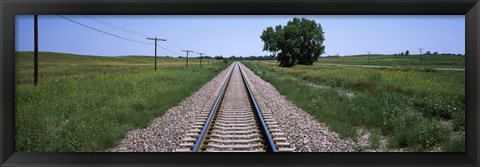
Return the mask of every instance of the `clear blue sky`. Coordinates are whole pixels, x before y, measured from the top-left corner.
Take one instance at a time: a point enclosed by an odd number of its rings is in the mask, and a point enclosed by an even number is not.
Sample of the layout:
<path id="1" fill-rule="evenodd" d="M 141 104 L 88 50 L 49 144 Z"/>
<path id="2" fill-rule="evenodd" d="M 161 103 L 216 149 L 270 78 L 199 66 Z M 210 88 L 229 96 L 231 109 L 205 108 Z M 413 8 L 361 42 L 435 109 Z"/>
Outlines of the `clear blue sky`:
<path id="1" fill-rule="evenodd" d="M 159 42 L 158 56 L 186 56 L 179 50 L 186 49 L 205 53 L 210 56 L 221 55 L 228 57 L 233 55 L 238 56 L 266 55 L 271 53 L 262 51 L 263 43 L 260 38 L 262 31 L 268 26 L 284 25 L 294 17 L 304 17 L 312 19 L 321 24 L 325 33 L 325 55 L 348 55 L 372 53 L 387 54 L 399 53 L 409 49 L 411 54 L 419 54 L 418 48 L 425 48 L 426 51 L 461 54 L 465 54 L 465 15 L 445 16 L 164 16 L 132 16 L 112 15 L 108 16 L 88 15 L 84 16 L 74 15 L 67 15 L 63 16 L 80 23 L 124 38 L 151 44 L 138 43 L 118 38 L 96 31 L 55 15 L 39 15 L 39 50 L 44 51 L 106 56 L 137 55 L 154 55 L 153 41 L 144 39 L 148 37 L 157 37 L 167 39 L 167 42 Z M 16 15 L 16 51 L 33 51 L 33 15 Z"/>

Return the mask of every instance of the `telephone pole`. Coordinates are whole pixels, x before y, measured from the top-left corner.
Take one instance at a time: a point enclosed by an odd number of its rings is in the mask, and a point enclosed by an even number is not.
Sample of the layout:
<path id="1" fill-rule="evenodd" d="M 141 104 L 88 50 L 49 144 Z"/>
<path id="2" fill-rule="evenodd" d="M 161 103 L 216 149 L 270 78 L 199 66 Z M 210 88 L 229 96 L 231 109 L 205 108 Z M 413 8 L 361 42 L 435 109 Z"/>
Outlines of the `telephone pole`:
<path id="1" fill-rule="evenodd" d="M 421 56 L 422 54 L 422 53 L 424 49 L 425 48 L 418 48 L 420 53 Z"/>
<path id="2" fill-rule="evenodd" d="M 35 15 L 34 18 L 34 84 L 36 87 L 38 80 L 38 15 Z"/>
<path id="3" fill-rule="evenodd" d="M 420 66 L 422 63 L 422 56 L 421 58 L 422 54 L 422 51 L 425 49 L 423 48 L 418 48 L 420 53 L 419 57 L 420 55 Z"/>
<path id="4" fill-rule="evenodd" d="M 200 66 L 201 64 L 202 55 L 203 55 L 206 53 L 196 53 L 200 55 Z"/>
<path id="5" fill-rule="evenodd" d="M 166 41 L 166 39 L 160 39 L 156 37 L 154 38 L 145 38 L 149 40 L 154 40 L 155 42 L 155 63 L 154 68 L 156 72 L 157 66 L 157 58 L 156 60 L 157 56 L 157 41 Z"/>
<path id="6" fill-rule="evenodd" d="M 194 52 L 190 50 L 182 50 L 182 52 L 186 52 L 187 54 L 186 61 L 186 65 L 188 68 L 188 53 L 190 52 Z"/>

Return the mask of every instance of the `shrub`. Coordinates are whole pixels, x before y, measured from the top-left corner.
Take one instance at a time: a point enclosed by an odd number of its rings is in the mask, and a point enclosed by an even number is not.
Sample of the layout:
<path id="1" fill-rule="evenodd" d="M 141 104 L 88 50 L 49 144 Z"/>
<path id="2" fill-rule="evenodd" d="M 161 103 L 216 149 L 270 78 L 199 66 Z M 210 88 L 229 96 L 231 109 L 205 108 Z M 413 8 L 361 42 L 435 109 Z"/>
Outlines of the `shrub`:
<path id="1" fill-rule="evenodd" d="M 389 141 L 389 147 L 398 148 L 403 148 L 408 147 L 412 149 L 417 149 L 421 150 L 430 148 L 447 140 L 448 134 L 448 130 L 441 126 L 439 122 L 433 119 L 427 119 L 421 118 L 423 119 L 416 119 L 417 120 L 410 123 L 404 123 L 410 125 L 401 128 L 403 129 L 397 129 L 395 133 L 392 134 L 392 138 Z M 409 120 L 416 120 L 412 119 Z"/>
<path id="2" fill-rule="evenodd" d="M 448 132 L 445 128 L 441 126 L 439 122 L 432 119 L 425 119 L 422 121 L 414 127 L 413 135 L 411 139 L 412 143 L 418 144 L 421 148 L 428 148 L 440 143 L 447 139 L 449 133 Z"/>
<path id="3" fill-rule="evenodd" d="M 377 82 L 376 81 L 368 80 L 360 80 L 354 84 L 353 87 L 356 90 L 369 90 L 373 89 L 377 86 Z"/>
<path id="4" fill-rule="evenodd" d="M 458 131 L 464 131 L 465 129 L 465 112 L 462 108 L 462 110 L 460 110 L 454 113 L 453 116 L 452 123 L 453 121 L 453 130 Z"/>
<path id="5" fill-rule="evenodd" d="M 330 80 L 327 80 L 327 84 L 332 87 L 342 87 L 344 84 L 344 80 L 342 78 L 338 77 L 333 77 L 335 78 L 331 78 Z"/>
<path id="6" fill-rule="evenodd" d="M 465 137 L 464 135 L 460 135 L 462 136 L 450 138 L 446 144 L 445 151 L 448 152 L 465 152 Z"/>
<path id="7" fill-rule="evenodd" d="M 405 129 L 406 127 L 406 115 L 404 111 L 400 108 L 395 106 L 392 106 L 392 108 L 388 110 L 384 111 L 383 118 L 383 133 L 386 134 L 392 134 L 399 130 Z"/>
<path id="8" fill-rule="evenodd" d="M 420 98 L 416 98 L 414 102 L 414 106 L 416 107 L 418 111 L 426 115 L 433 116 L 437 116 L 446 119 L 451 119 L 453 113 L 458 112 L 459 109 L 458 104 L 450 100 L 446 100 L 445 98 L 430 96 L 426 96 L 428 97 Z"/>

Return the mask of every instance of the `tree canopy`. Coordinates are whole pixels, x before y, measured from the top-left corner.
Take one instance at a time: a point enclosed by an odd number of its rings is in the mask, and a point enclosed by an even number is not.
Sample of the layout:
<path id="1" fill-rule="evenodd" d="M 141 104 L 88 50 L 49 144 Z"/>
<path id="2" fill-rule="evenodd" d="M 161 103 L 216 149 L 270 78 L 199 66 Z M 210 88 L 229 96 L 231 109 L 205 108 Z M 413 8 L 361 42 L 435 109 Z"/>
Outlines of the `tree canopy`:
<path id="1" fill-rule="evenodd" d="M 314 20 L 310 20 L 305 18 L 300 19 L 295 17 L 284 26 L 280 25 L 273 27 L 268 27 L 265 29 L 260 37 L 263 40 L 264 44 L 263 50 L 272 52 L 276 57 L 282 67 L 290 67 L 296 64 L 312 65 L 316 60 L 317 62 L 319 56 L 324 53 L 325 46 L 323 45 L 324 37 L 324 33 L 320 24 L 317 24 Z"/>

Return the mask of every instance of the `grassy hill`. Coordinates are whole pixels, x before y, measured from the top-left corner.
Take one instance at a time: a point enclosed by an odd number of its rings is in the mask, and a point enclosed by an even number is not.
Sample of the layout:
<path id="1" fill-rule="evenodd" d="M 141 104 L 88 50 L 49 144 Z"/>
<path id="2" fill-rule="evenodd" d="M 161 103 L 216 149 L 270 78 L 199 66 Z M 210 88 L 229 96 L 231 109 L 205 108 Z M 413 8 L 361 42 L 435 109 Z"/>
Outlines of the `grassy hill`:
<path id="1" fill-rule="evenodd" d="M 92 77 L 100 75 L 105 75 L 117 73 L 134 72 L 147 71 L 154 70 L 154 56 L 119 56 L 115 57 L 107 56 L 101 56 L 81 55 L 50 52 L 39 52 L 39 80 L 44 80 L 67 78 L 78 78 Z M 16 57 L 16 83 L 19 84 L 33 83 L 33 79 L 34 59 L 33 52 L 17 52 Z M 185 58 L 175 58 L 157 57 L 157 70 L 168 68 L 184 67 L 187 64 Z M 189 59 L 189 65 L 199 65 L 199 59 Z M 208 61 L 202 59 L 202 64 L 207 64 Z M 208 60 L 211 63 L 215 60 Z"/>

